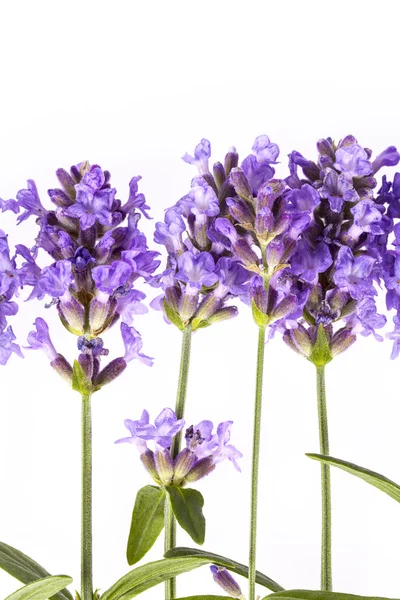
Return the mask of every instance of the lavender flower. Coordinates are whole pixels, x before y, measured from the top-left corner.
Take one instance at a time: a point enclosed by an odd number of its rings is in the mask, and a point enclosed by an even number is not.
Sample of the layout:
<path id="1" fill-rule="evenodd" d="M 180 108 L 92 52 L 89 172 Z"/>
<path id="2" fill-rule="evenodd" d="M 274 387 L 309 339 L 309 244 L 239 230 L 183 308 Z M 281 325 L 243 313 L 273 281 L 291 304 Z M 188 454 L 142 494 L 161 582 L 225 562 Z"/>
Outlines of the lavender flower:
<path id="1" fill-rule="evenodd" d="M 209 474 L 219 462 L 228 459 L 233 463 L 236 469 L 240 471 L 237 460 L 243 456 L 236 448 L 229 443 L 232 421 L 228 421 L 219 424 L 215 433 L 213 431 L 213 423 L 209 421 L 202 421 L 198 425 L 187 428 L 185 434 L 186 446 L 173 460 L 170 450 L 175 436 L 183 430 L 186 422 L 182 419 L 178 419 L 172 409 L 166 408 L 156 418 L 154 425 L 150 424 L 148 412 L 144 410 L 139 421 L 126 420 L 125 425 L 130 433 L 129 437 L 119 439 L 115 443 L 134 443 L 139 450 L 143 464 L 157 484 L 183 486 L 188 482 L 196 481 Z M 147 446 L 149 442 L 153 444 L 153 450 Z"/>
<path id="2" fill-rule="evenodd" d="M 141 303 L 146 294 L 133 288 L 138 277 L 150 283 L 159 264 L 157 252 L 148 250 L 145 236 L 138 228 L 139 210 L 149 219 L 145 197 L 137 191 L 140 177 L 132 178 L 129 185 L 129 198 L 125 204 L 116 198 L 116 189 L 110 185 L 110 173 L 97 165 L 90 166 L 86 161 L 72 167 L 70 173 L 60 168 L 56 173 L 62 188 L 50 189 L 48 193 L 55 209 L 47 210 L 41 202 L 34 181 L 28 180 L 28 189 L 18 192 L 16 206 L 9 203 L 2 206 L 15 212 L 25 209 L 19 217 L 19 223 L 32 215 L 36 217 L 39 230 L 34 248 L 30 251 L 23 246 L 17 246 L 17 254 L 24 261 L 19 269 L 14 260 L 10 258 L 0 237 L 0 287 L 5 296 L 4 308 L 0 302 L 0 323 L 4 325 L 2 314 L 13 314 L 10 289 L 16 290 L 23 285 L 33 286 L 29 299 L 50 297 L 49 307 L 55 305 L 62 323 L 70 332 L 78 336 L 79 363 L 86 378 L 86 385 L 95 391 L 119 375 L 130 360 L 137 358 L 150 366 L 153 360 L 141 353 L 142 343 L 140 335 L 130 326 L 134 314 L 142 314 L 147 308 Z M 122 322 L 121 332 L 125 347 L 125 355 L 114 360 L 101 370 L 100 357 L 107 354 L 99 337 L 122 317 L 128 322 Z M 46 323 L 40 319 L 35 322 L 38 331 L 30 333 L 28 340 L 32 349 L 40 347 L 46 351 L 52 365 L 63 360 L 51 344 Z M 51 255 L 51 262 L 42 268 L 35 262 L 40 249 Z M 68 379 L 72 382 L 71 367 L 67 364 Z M 81 375 L 74 372 L 74 386 Z"/>
<path id="3" fill-rule="evenodd" d="M 227 206 L 230 196 L 235 194 L 228 175 L 237 164 L 237 156 L 234 149 L 226 155 L 224 167 L 221 163 L 215 163 L 212 175 L 207 164 L 211 154 L 210 142 L 203 139 L 196 148 L 194 158 L 186 154 L 183 158 L 185 162 L 198 166 L 200 176 L 193 179 L 191 190 L 173 206 L 166 211 L 164 223 L 156 223 L 154 239 L 157 243 L 164 245 L 168 254 L 166 268 L 158 278 L 158 286 L 163 288 L 163 293 L 151 306 L 163 309 L 166 318 L 182 330 L 189 324 L 194 330 L 236 315 L 237 311 L 236 307 L 226 306 L 227 301 L 236 295 L 243 298 L 248 275 L 232 258 L 232 253 L 226 242 L 226 236 L 216 229 L 216 224 L 221 215 L 227 214 Z M 264 156 L 264 161 L 272 159 L 274 152 L 274 144 L 270 148 L 264 147 L 261 142 L 257 151 Z"/>
<path id="4" fill-rule="evenodd" d="M 317 142 L 319 156 L 317 162 L 309 161 L 296 151 L 291 153 L 289 163 L 290 175 L 286 180 L 292 190 L 288 195 L 294 214 L 299 213 L 298 194 L 306 185 L 319 195 L 319 202 L 315 201 L 309 224 L 301 233 L 295 251 L 289 261 L 289 268 L 281 273 L 282 284 L 290 276 L 292 283 L 292 293 L 303 299 L 300 313 L 274 325 L 275 330 L 281 330 L 289 346 L 313 361 L 328 361 L 354 343 L 357 334 L 372 335 L 378 340 L 383 339 L 376 331 L 384 326 L 386 318 L 377 313 L 375 284 L 384 278 L 389 286 L 395 285 L 394 262 L 386 250 L 388 236 L 393 227 L 390 214 L 385 214 L 385 205 L 396 201 L 385 179 L 376 199 L 373 191 L 376 185 L 374 175 L 380 167 L 398 164 L 400 156 L 392 146 L 383 152 L 371 163 L 371 151 L 361 147 L 353 136 L 346 136 L 337 146 L 330 138 Z M 396 302 L 392 288 L 388 293 L 389 302 Z M 300 179 L 297 173 L 298 166 L 302 169 L 305 179 Z M 317 348 L 326 348 L 317 358 Z"/>
<path id="5" fill-rule="evenodd" d="M 213 565 L 210 568 L 214 581 L 232 598 L 236 598 L 240 600 L 245 600 L 245 596 L 243 595 L 240 587 L 227 569 L 224 567 Z"/>
<path id="6" fill-rule="evenodd" d="M 14 334 L 11 325 L 7 329 L 3 329 L 0 333 L 0 365 L 6 365 L 12 353 L 14 353 L 23 358 L 23 356 L 19 346 L 16 344 L 14 342 L 16 338 Z"/>

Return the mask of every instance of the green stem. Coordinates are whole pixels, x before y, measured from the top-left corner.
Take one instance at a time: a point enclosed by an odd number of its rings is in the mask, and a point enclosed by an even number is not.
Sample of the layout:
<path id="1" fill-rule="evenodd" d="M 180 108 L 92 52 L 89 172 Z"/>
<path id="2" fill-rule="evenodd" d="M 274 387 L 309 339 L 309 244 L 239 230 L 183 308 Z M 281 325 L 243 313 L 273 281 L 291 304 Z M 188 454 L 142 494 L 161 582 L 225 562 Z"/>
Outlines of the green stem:
<path id="1" fill-rule="evenodd" d="M 192 327 L 189 323 L 183 331 L 179 376 L 176 401 L 175 412 L 178 420 L 184 417 L 189 370 L 191 349 Z M 176 546 L 176 524 L 169 499 L 166 499 L 164 520 L 165 530 L 165 537 L 164 550 L 166 552 Z M 173 578 L 165 582 L 165 600 L 173 600 L 176 596 L 176 580 Z M 174 438 L 171 449 L 171 454 L 174 459 L 180 451 L 182 433 L 181 432 Z"/>
<path id="2" fill-rule="evenodd" d="M 93 600 L 92 566 L 92 435 L 91 412 L 91 394 L 82 395 L 82 499 L 81 532 L 81 600 Z"/>
<path id="3" fill-rule="evenodd" d="M 174 515 L 172 509 L 170 500 L 168 495 L 166 493 L 165 503 L 164 520 L 165 530 L 164 549 L 164 553 L 168 552 L 168 551 L 176 546 L 176 524 Z M 176 579 L 172 578 L 165 582 L 165 600 L 173 600 L 176 596 Z"/>
<path id="4" fill-rule="evenodd" d="M 322 514 L 322 532 L 321 555 L 321 591 L 332 591 L 331 541 L 331 497 L 330 474 L 330 466 L 322 464 L 321 469 Z M 325 381 L 325 366 L 317 366 L 317 391 L 318 409 L 319 427 L 320 453 L 324 455 L 329 455 L 328 423 L 326 402 Z"/>
<path id="5" fill-rule="evenodd" d="M 257 519 L 258 485 L 259 460 L 260 448 L 261 426 L 262 395 L 264 360 L 265 336 L 265 328 L 259 327 L 257 359 L 256 380 L 256 386 L 254 416 L 253 443 L 252 462 L 251 489 L 250 537 L 249 548 L 249 592 L 248 596 L 249 600 L 255 600 L 256 553 L 257 531 Z"/>

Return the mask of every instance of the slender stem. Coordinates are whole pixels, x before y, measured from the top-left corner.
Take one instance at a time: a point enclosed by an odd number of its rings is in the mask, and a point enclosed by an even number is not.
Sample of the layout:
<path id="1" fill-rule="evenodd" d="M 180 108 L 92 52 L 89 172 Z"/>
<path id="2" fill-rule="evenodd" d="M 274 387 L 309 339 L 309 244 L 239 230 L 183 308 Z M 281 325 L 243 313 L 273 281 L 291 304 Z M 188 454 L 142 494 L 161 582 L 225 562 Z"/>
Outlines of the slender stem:
<path id="1" fill-rule="evenodd" d="M 322 532 L 321 555 L 321 591 L 332 591 L 331 541 L 331 497 L 330 474 L 330 467 L 321 463 L 321 481 L 322 503 Z M 329 455 L 328 423 L 326 402 L 325 381 L 325 366 L 317 366 L 317 391 L 320 445 L 320 453 L 324 455 Z"/>
<path id="2" fill-rule="evenodd" d="M 168 495 L 166 494 L 165 502 L 165 506 L 164 519 L 165 528 L 164 551 L 165 553 L 176 546 L 176 524 L 170 501 Z M 165 582 L 165 600 L 173 600 L 176 596 L 176 579 L 172 578 Z"/>
<path id="3" fill-rule="evenodd" d="M 182 336 L 181 357 L 176 401 L 175 412 L 178 419 L 182 419 L 184 416 L 189 371 L 191 348 L 192 328 L 190 324 L 185 327 Z M 171 450 L 172 457 L 175 458 L 180 451 L 181 439 L 181 432 L 174 438 Z"/>
<path id="4" fill-rule="evenodd" d="M 261 426 L 262 395 L 264 360 L 265 336 L 265 328 L 259 327 L 257 359 L 256 380 L 256 386 L 254 416 L 253 443 L 252 462 L 251 491 L 250 535 L 249 550 L 249 592 L 248 596 L 249 600 L 255 600 L 256 553 L 257 531 L 257 519 L 258 485 L 259 460 L 260 448 Z"/>
<path id="5" fill-rule="evenodd" d="M 93 600 L 92 566 L 92 435 L 91 412 L 91 395 L 82 395 L 82 499 L 81 532 L 81 600 Z"/>
<path id="6" fill-rule="evenodd" d="M 183 331 L 179 376 L 175 410 L 177 418 L 181 420 L 184 416 L 189 371 L 191 348 L 192 327 L 189 323 Z M 176 524 L 169 499 L 166 497 L 164 522 L 165 528 L 165 534 L 164 551 L 166 552 L 176 546 Z M 165 600 L 173 600 L 176 596 L 176 580 L 173 578 L 165 582 Z M 181 432 L 174 438 L 171 449 L 171 454 L 174 459 L 180 451 L 181 441 Z"/>

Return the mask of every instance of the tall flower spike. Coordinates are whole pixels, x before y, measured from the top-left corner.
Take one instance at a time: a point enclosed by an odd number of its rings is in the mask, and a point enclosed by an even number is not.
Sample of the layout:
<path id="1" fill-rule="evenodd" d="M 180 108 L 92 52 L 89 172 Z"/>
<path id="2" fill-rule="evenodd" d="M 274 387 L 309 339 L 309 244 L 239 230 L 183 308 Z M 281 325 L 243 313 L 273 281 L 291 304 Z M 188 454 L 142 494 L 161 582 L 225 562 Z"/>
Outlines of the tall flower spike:
<path id="1" fill-rule="evenodd" d="M 249 277 L 244 268 L 232 259 L 231 249 L 227 245 L 226 236 L 217 229 L 216 225 L 221 216 L 227 214 L 229 198 L 234 192 L 229 176 L 230 171 L 237 163 L 237 155 L 233 152 L 228 153 L 223 167 L 221 163 L 215 163 L 212 175 L 207 164 L 211 154 L 211 144 L 204 138 L 196 148 L 194 157 L 186 154 L 182 160 L 198 167 L 199 175 L 193 179 L 190 191 L 165 213 L 164 223 L 156 223 L 154 239 L 156 243 L 163 244 L 168 254 L 166 268 L 158 278 L 158 286 L 162 287 L 164 293 L 151 305 L 163 309 L 166 319 L 183 331 L 189 324 L 193 330 L 208 326 L 214 322 L 235 316 L 238 310 L 231 306 L 226 306 L 227 301 L 236 296 L 243 298 Z"/>
<path id="2" fill-rule="evenodd" d="M 35 183 L 29 179 L 28 188 L 17 193 L 17 210 L 26 209 L 19 217 L 20 222 L 32 216 L 37 217 L 39 232 L 32 252 L 22 246 L 16 249 L 25 262 L 15 276 L 16 285 L 27 285 L 33 288 L 29 299 L 50 297 L 48 307 L 55 305 L 62 323 L 68 331 L 87 341 L 78 343 L 78 349 L 87 348 L 78 359 L 89 378 L 92 390 L 96 390 L 119 375 L 134 357 L 150 366 L 153 360 L 141 353 L 142 341 L 137 331 L 130 326 L 134 315 L 147 311 L 142 302 L 146 294 L 133 288 L 137 279 L 142 277 L 147 283 L 152 281 L 154 272 L 160 263 L 157 259 L 158 252 L 148 250 L 145 236 L 138 228 L 139 210 L 147 217 L 148 206 L 143 195 L 138 193 L 138 177 L 132 179 L 129 186 L 129 198 L 124 205 L 117 197 L 117 190 L 110 185 L 110 173 L 99 166 L 83 162 L 71 168 L 71 173 L 60 168 L 56 173 L 62 188 L 50 189 L 48 193 L 54 209 L 47 210 L 41 202 Z M 100 357 L 106 353 L 96 351 L 103 345 L 99 337 L 121 318 L 127 322 L 122 321 L 121 332 L 125 347 L 125 355 L 111 362 L 106 368 L 100 369 Z M 51 345 L 49 336 L 43 344 L 44 320 L 36 320 L 38 331 L 29 335 L 30 347 L 42 347 L 48 354 L 52 362 L 61 360 Z M 41 268 L 34 262 L 40 248 L 50 255 L 51 263 Z M 0 286 L 4 287 L 6 279 L 2 276 L 0 259 Z M 100 344 L 90 344 L 98 339 Z M 9 209 L 14 210 L 14 205 L 9 205 Z"/>

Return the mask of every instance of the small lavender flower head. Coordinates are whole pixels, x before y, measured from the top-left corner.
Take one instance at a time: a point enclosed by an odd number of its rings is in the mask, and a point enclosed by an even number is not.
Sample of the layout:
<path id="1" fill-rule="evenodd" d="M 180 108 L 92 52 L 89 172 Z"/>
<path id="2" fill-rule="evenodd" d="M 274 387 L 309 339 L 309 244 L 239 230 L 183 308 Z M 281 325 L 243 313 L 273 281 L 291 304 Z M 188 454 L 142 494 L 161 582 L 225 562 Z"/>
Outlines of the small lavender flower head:
<path id="1" fill-rule="evenodd" d="M 72 333 L 79 336 L 78 349 L 84 344 L 85 348 L 78 361 L 92 387 L 96 389 L 116 376 L 132 358 L 138 358 L 149 365 L 152 360 L 141 354 L 141 336 L 130 326 L 134 314 L 143 313 L 146 309 L 142 302 L 146 294 L 133 288 L 138 278 L 152 282 L 154 272 L 160 263 L 157 259 L 158 252 L 148 250 L 145 236 L 138 228 L 140 212 L 149 219 L 144 195 L 137 192 L 139 177 L 133 177 L 129 185 L 129 199 L 124 203 L 118 199 L 116 189 L 111 186 L 110 173 L 99 166 L 83 162 L 71 168 L 70 173 L 61 168 L 56 173 L 61 187 L 47 191 L 54 208 L 48 210 L 40 200 L 36 186 L 30 179 L 27 189 L 18 192 L 16 204 L 2 206 L 19 213 L 19 223 L 33 215 L 39 227 L 36 243 L 31 252 L 23 246 L 17 247 L 17 252 L 24 261 L 15 278 L 14 286 L 28 285 L 33 287 L 29 299 L 50 298 L 49 306 L 56 306 L 62 324 Z M 126 348 L 126 354 L 101 371 L 99 363 L 101 340 L 99 336 L 123 317 L 122 337 Z M 45 330 L 42 320 L 36 320 L 37 333 L 30 335 L 30 347 L 40 347 L 40 339 Z M 44 250 L 50 257 L 51 263 L 41 268 L 36 262 L 38 250 Z M 5 287 L 7 278 L 2 276 L 1 264 L 6 275 L 10 268 L 3 253 L 0 259 L 0 287 Z M 41 347 L 48 352 L 52 351 L 48 339 Z M 52 362 L 56 359 L 48 355 Z"/>
<path id="2" fill-rule="evenodd" d="M 157 484 L 179 486 L 184 486 L 186 483 L 196 481 L 212 472 L 218 463 L 226 459 L 230 460 L 236 469 L 240 471 L 237 461 L 243 455 L 230 443 L 231 421 L 220 423 L 215 433 L 212 421 L 202 421 L 197 425 L 188 427 L 185 432 L 186 448 L 180 451 L 176 457 L 172 457 L 171 450 L 175 437 L 180 435 L 185 426 L 185 421 L 177 418 L 174 412 L 170 408 L 165 408 L 151 425 L 147 411 L 143 412 L 141 417 L 138 421 L 126 420 L 125 425 L 131 435 L 117 440 L 116 443 L 132 443 L 138 448 L 142 462 Z"/>
<path id="3" fill-rule="evenodd" d="M 216 224 L 221 215 L 227 214 L 229 197 L 234 191 L 229 175 L 237 164 L 237 153 L 233 150 L 227 154 L 224 165 L 216 163 L 211 174 L 208 163 L 211 153 L 210 143 L 203 139 L 196 148 L 194 158 L 186 154 L 183 158 L 185 162 L 198 166 L 199 175 L 193 179 L 189 192 L 165 213 L 164 222 L 156 223 L 154 241 L 164 246 L 168 254 L 166 268 L 158 278 L 158 285 L 163 288 L 163 293 L 152 306 L 162 308 L 167 320 L 173 323 L 181 330 L 190 325 L 194 330 L 236 315 L 237 309 L 231 306 L 226 306 L 227 301 L 236 296 L 243 297 L 248 277 L 245 270 L 232 259 L 232 253 L 226 244 L 226 237 L 217 230 Z"/>

